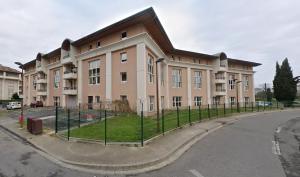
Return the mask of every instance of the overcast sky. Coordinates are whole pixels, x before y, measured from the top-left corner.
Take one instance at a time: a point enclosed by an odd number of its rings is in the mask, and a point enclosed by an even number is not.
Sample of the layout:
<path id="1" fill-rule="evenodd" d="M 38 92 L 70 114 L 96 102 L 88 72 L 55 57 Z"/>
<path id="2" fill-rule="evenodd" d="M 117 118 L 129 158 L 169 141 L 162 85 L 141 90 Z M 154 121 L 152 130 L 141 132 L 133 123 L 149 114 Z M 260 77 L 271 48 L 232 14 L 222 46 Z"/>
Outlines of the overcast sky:
<path id="1" fill-rule="evenodd" d="M 0 13 L 0 64 L 16 68 L 13 63 L 16 61 L 27 62 L 35 58 L 38 52 L 46 53 L 60 46 L 64 38 L 77 39 L 151 6 L 154 8 L 171 41 L 176 48 L 212 54 L 224 51 L 228 57 L 249 60 L 264 64 L 256 68 L 255 81 L 256 85 L 266 82 L 272 83 L 276 61 L 280 62 L 287 56 L 295 74 L 300 76 L 300 0 L 294 0 L 211 0 L 207 1 L 203 0 L 178 1 L 146 0 L 123 1 L 119 0 L 110 1 L 100 0 L 23 0 L 1 0 Z"/>

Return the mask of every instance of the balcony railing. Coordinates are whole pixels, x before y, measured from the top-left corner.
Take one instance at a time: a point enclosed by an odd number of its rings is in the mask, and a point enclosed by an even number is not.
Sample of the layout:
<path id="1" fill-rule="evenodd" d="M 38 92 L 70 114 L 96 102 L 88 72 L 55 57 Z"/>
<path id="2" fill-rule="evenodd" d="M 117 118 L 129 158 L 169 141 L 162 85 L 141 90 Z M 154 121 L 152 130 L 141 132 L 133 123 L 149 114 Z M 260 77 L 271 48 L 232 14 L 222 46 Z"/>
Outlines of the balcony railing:
<path id="1" fill-rule="evenodd" d="M 69 52 L 67 53 L 63 56 L 63 59 L 70 57 L 70 53 Z"/>
<path id="2" fill-rule="evenodd" d="M 78 72 L 76 71 L 64 71 L 64 74 L 68 74 L 71 73 L 76 74 Z"/>
<path id="3" fill-rule="evenodd" d="M 216 92 L 226 92 L 226 89 L 224 88 L 216 88 Z"/>
<path id="4" fill-rule="evenodd" d="M 216 79 L 221 80 L 225 80 L 225 76 L 220 75 L 216 75 L 215 78 Z"/>
<path id="5" fill-rule="evenodd" d="M 64 90 L 77 90 L 77 87 L 64 87 Z"/>
<path id="6" fill-rule="evenodd" d="M 46 89 L 37 89 L 38 92 L 46 92 L 48 90 Z"/>

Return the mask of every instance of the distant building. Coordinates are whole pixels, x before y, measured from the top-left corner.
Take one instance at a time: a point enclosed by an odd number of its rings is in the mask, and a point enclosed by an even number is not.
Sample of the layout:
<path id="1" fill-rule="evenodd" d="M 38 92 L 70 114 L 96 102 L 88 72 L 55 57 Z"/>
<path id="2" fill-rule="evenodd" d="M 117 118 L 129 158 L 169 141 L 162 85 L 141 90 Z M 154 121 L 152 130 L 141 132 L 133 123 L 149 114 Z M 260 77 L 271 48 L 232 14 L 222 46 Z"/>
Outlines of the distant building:
<path id="1" fill-rule="evenodd" d="M 15 93 L 16 93 L 20 94 L 22 89 L 21 88 L 21 74 L 18 70 L 8 67 L 4 66 L 0 64 L 0 100 L 7 100 L 11 99 L 12 95 Z"/>

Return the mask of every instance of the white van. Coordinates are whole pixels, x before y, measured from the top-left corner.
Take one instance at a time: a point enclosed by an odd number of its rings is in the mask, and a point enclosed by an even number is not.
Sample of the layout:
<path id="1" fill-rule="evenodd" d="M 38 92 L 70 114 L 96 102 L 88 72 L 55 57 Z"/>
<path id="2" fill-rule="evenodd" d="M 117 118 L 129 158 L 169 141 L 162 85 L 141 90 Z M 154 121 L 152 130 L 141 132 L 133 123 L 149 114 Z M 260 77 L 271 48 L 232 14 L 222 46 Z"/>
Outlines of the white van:
<path id="1" fill-rule="evenodd" d="M 16 109 L 20 109 L 21 107 L 21 103 L 19 102 L 9 102 L 9 104 L 7 106 L 7 110 Z"/>

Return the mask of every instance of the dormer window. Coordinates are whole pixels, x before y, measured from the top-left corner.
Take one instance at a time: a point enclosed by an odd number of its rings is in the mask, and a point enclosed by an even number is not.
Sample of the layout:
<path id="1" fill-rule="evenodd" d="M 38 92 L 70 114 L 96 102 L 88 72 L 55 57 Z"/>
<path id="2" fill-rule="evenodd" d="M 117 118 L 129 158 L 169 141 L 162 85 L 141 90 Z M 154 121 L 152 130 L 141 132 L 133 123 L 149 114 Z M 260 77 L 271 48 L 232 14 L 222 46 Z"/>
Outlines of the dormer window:
<path id="1" fill-rule="evenodd" d="M 97 43 L 97 48 L 100 47 L 101 44 L 99 40 Z"/>
<path id="2" fill-rule="evenodd" d="M 122 39 L 126 39 L 127 37 L 127 32 L 122 32 L 121 37 Z"/>

